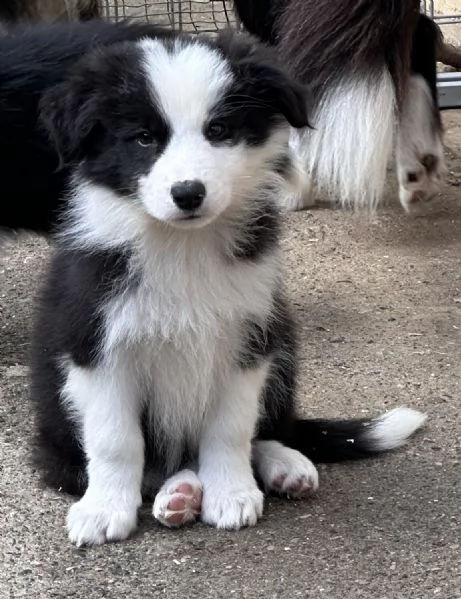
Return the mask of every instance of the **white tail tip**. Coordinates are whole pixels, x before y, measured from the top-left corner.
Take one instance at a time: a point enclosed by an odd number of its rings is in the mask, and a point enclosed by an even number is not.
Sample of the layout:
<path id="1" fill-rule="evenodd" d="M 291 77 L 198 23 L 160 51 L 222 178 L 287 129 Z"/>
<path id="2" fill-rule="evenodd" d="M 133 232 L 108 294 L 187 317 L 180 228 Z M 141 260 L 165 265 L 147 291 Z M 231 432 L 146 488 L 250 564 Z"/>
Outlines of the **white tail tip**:
<path id="1" fill-rule="evenodd" d="M 370 449 L 377 452 L 390 450 L 399 447 L 404 444 L 413 433 L 423 426 L 427 418 L 426 414 L 410 408 L 404 407 L 398 407 L 384 414 L 380 417 L 370 422 L 368 429 L 365 434 L 365 439 L 370 444 Z"/>

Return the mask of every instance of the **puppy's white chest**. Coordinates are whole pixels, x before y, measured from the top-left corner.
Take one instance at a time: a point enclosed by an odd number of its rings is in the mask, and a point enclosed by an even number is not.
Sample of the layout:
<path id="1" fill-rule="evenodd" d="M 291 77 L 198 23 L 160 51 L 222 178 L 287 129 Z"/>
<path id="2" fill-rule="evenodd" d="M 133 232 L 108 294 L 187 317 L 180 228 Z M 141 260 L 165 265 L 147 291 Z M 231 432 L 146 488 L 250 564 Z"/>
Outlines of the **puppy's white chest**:
<path id="1" fill-rule="evenodd" d="M 238 353 L 238 344 L 235 333 L 229 325 L 222 326 L 218 334 L 197 334 L 191 331 L 180 334 L 176 339 L 162 343 L 159 348 L 154 349 L 152 367 L 151 387 L 154 391 L 153 410 L 157 419 L 168 429 L 179 425 L 188 436 L 194 436 L 201 425 L 207 411 L 228 380 Z"/>
<path id="2" fill-rule="evenodd" d="M 237 266 L 217 260 L 215 252 L 191 251 L 195 248 L 188 248 L 188 252 L 175 253 L 176 260 L 150 261 L 140 284 L 111 302 L 105 313 L 106 330 L 104 354 L 121 357 L 137 380 L 137 386 L 147 404 L 152 430 L 161 432 L 160 437 L 168 443 L 169 462 L 173 464 L 180 455 L 184 441 L 192 448 L 197 447 L 206 417 L 213 404 L 228 389 L 237 368 L 239 353 L 242 348 L 245 321 L 254 318 L 264 318 L 272 308 L 272 291 L 277 279 L 277 261 L 272 258 L 259 264 L 247 263 Z"/>
<path id="3" fill-rule="evenodd" d="M 151 421 L 151 426 L 162 431 L 162 437 L 170 439 L 181 438 L 195 445 L 207 413 L 213 401 L 224 387 L 235 365 L 240 350 L 242 321 L 237 314 L 223 316 L 209 304 L 205 306 L 184 302 L 183 309 L 172 302 L 159 302 L 158 296 L 145 297 L 139 291 L 130 296 L 116 300 L 107 314 L 106 325 L 106 353 L 117 358 L 115 362 L 127 364 L 132 375 L 136 378 L 138 391 L 147 405 Z"/>
<path id="4" fill-rule="evenodd" d="M 234 327 L 223 325 L 219 331 L 207 332 L 183 331 L 170 340 L 158 339 L 138 344 L 134 352 L 135 368 L 141 384 L 141 391 L 148 413 L 151 436 L 168 456 L 166 467 L 174 471 L 180 464 L 186 446 L 191 453 L 197 455 L 200 440 L 207 415 L 229 384 L 238 354 L 238 342 Z"/>

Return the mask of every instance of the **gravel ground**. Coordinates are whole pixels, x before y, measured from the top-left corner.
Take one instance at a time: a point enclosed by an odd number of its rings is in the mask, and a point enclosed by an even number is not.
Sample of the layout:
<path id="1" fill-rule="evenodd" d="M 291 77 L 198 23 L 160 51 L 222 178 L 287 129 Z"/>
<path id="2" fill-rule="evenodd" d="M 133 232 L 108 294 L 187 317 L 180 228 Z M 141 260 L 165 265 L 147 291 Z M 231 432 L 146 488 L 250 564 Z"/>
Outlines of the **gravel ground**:
<path id="1" fill-rule="evenodd" d="M 288 285 L 296 312 L 301 339 L 300 401 L 304 414 L 331 416 L 371 415 L 404 403 L 429 413 L 428 425 L 404 450 L 370 461 L 320 467 L 321 489 L 309 502 L 268 500 L 264 517 L 257 527 L 235 533 L 217 531 L 198 524 L 180 531 L 165 530 L 151 520 L 149 506 L 143 509 L 138 533 L 127 542 L 90 549 L 77 549 L 68 544 L 63 525 L 70 498 L 41 488 L 27 461 L 32 416 L 27 401 L 27 351 L 32 301 L 49 250 L 44 242 L 36 239 L 20 239 L 3 253 L 0 269 L 0 598 L 37 598 L 72 597 L 76 599 L 175 597 L 237 598 L 392 599 L 461 599 L 460 452 L 461 270 L 461 113 L 446 114 L 449 173 L 445 192 L 410 218 L 404 215 L 393 200 L 395 189 L 389 185 L 389 205 L 383 208 L 375 222 L 337 210 L 320 209 L 288 216 L 284 243 Z"/>

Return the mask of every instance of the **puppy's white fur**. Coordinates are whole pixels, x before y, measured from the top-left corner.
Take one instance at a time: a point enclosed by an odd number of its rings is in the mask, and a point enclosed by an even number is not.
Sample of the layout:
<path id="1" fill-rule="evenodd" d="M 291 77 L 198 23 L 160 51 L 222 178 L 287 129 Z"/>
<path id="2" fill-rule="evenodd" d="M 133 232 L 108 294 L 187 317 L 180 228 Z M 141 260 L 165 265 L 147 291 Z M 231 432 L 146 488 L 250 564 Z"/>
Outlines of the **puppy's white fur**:
<path id="1" fill-rule="evenodd" d="M 80 427 L 88 461 L 89 484 L 84 497 L 70 508 L 67 520 L 67 526 L 70 540 L 79 546 L 83 544 L 99 544 L 109 540 L 125 539 L 135 529 L 137 520 L 137 510 L 141 503 L 141 489 L 144 460 L 144 441 L 139 423 L 141 402 L 133 373 L 121 363 L 111 370 L 101 365 L 91 370 L 68 364 L 66 382 L 63 392 L 63 399 Z"/>
<path id="2" fill-rule="evenodd" d="M 217 251 L 216 230 L 188 231 L 165 230 L 160 227 L 152 232 L 148 251 L 141 248 L 135 260 L 143 260 L 143 277 L 138 286 L 109 303 L 105 312 L 107 334 L 104 340 L 104 361 L 100 371 L 90 374 L 75 367 L 70 367 L 64 394 L 83 427 L 85 441 L 97 438 L 102 445 L 88 451 L 90 486 L 83 499 L 72 508 L 68 521 L 70 538 L 77 543 L 99 543 L 106 520 L 94 514 L 96 502 L 102 506 L 121 505 L 120 497 L 126 497 L 125 513 L 130 514 L 129 524 L 121 522 L 117 538 L 124 538 L 134 525 L 143 468 L 142 439 L 139 416 L 143 401 L 147 401 L 149 413 L 154 426 L 165 432 L 161 439 L 168 439 L 167 453 L 172 474 L 179 465 L 185 439 L 199 449 L 201 462 L 199 477 L 204 487 L 203 519 L 210 523 L 233 528 L 254 523 L 262 508 L 262 495 L 257 489 L 250 467 L 250 444 L 257 418 L 259 398 L 268 368 L 235 372 L 231 366 L 236 361 L 240 336 L 239 322 L 243 325 L 245 318 L 263 318 L 271 309 L 271 298 L 278 279 L 278 259 L 272 254 L 258 264 L 247 262 L 234 266 L 227 264 Z M 108 523 L 105 533 L 107 538 L 117 537 Z"/>
<path id="3" fill-rule="evenodd" d="M 397 448 L 406 443 L 409 437 L 425 423 L 427 415 L 413 409 L 402 406 L 394 409 L 384 414 L 379 418 L 372 421 L 365 432 L 364 436 L 369 443 L 378 451 L 385 451 Z"/>
<path id="4" fill-rule="evenodd" d="M 235 373 L 221 390 L 219 400 L 212 406 L 207 416 L 199 448 L 199 477 L 203 485 L 202 520 L 219 528 L 238 528 L 242 526 L 253 525 L 262 514 L 263 504 L 263 495 L 256 484 L 251 467 L 251 441 L 254 434 L 259 410 L 259 402 L 268 372 L 268 362 L 256 368 Z"/>

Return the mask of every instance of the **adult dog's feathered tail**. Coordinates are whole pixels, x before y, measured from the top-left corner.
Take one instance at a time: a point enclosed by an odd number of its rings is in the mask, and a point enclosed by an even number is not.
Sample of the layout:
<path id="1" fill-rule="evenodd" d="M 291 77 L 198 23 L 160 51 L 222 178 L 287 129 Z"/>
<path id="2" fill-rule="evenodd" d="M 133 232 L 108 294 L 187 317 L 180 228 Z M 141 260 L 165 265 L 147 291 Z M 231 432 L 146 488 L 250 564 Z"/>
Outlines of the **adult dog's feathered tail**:
<path id="1" fill-rule="evenodd" d="M 313 178 L 319 189 L 339 199 L 341 203 L 361 207 L 374 207 L 382 196 L 388 162 L 392 151 L 396 113 L 402 104 L 410 67 L 412 36 L 419 17 L 419 0 L 286 0 L 236 0 L 236 9 L 245 26 L 255 33 L 259 33 L 247 15 L 261 14 L 263 3 L 271 17 L 264 24 L 272 23 L 271 39 L 266 33 L 266 41 L 275 41 L 282 57 L 295 76 L 310 87 L 313 97 L 311 120 L 314 129 L 292 135 L 292 145 L 298 165 L 307 178 Z M 307 198 L 298 198 L 300 205 L 306 204 Z M 309 181 L 304 181 L 304 188 L 309 189 Z"/>

